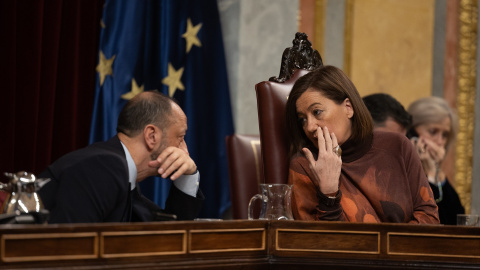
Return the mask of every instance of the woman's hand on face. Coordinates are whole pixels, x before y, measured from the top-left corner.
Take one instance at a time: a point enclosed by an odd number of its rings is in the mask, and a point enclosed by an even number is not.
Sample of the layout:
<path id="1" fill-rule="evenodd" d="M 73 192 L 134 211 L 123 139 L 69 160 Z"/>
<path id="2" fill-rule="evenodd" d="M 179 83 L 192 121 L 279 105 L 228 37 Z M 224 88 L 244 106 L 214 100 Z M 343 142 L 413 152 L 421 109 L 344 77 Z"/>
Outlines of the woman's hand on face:
<path id="1" fill-rule="evenodd" d="M 325 194 L 333 193 L 338 191 L 339 182 L 339 178 L 341 170 L 342 161 L 340 156 L 338 156 L 334 149 L 338 144 L 337 139 L 334 133 L 329 133 L 327 126 L 323 128 L 318 127 L 316 132 L 318 141 L 318 149 L 319 151 L 317 160 L 315 160 L 312 153 L 307 148 L 303 148 L 303 151 L 310 164 L 311 169 L 313 170 L 317 178 L 316 180 L 321 192 Z"/>
<path id="2" fill-rule="evenodd" d="M 423 168 L 426 174 L 430 176 L 435 176 L 436 170 L 439 163 L 443 158 L 445 154 L 445 150 L 440 146 L 439 146 L 432 141 L 422 137 L 420 138 L 412 138 L 411 140 L 415 147 L 422 163 Z"/>
<path id="3" fill-rule="evenodd" d="M 441 162 L 442 162 L 445 157 L 446 152 L 444 147 L 440 145 L 439 145 L 433 141 L 426 138 L 422 138 L 420 139 L 424 141 L 426 152 L 429 154 L 430 158 L 434 160 L 437 164 Z"/>

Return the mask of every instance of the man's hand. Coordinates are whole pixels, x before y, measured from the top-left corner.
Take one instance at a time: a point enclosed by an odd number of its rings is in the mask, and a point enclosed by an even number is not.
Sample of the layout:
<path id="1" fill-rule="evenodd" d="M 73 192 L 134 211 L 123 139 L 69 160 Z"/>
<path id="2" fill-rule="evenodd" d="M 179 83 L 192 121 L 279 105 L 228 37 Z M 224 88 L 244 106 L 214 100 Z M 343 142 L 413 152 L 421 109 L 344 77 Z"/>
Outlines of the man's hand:
<path id="1" fill-rule="evenodd" d="M 188 150 L 185 142 L 183 141 L 179 147 L 167 147 L 157 158 L 157 159 L 149 162 L 149 166 L 152 167 L 158 168 L 158 173 L 162 178 L 166 178 L 170 175 L 170 180 L 176 180 L 179 176 L 184 175 L 190 175 L 196 173 L 197 167 L 195 163 L 188 154 Z"/>

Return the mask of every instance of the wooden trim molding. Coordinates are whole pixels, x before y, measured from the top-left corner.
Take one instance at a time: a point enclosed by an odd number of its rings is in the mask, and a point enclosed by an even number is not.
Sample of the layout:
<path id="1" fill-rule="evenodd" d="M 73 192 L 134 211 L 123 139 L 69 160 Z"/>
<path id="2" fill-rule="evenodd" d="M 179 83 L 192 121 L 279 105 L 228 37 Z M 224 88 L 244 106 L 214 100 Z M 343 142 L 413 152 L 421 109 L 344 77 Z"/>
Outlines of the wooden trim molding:
<path id="1" fill-rule="evenodd" d="M 275 232 L 275 250 L 282 251 L 314 252 L 329 253 L 364 254 L 380 254 L 380 232 L 358 231 L 322 230 L 287 229 L 277 229 Z"/>
<path id="2" fill-rule="evenodd" d="M 1 237 L 1 260 L 4 262 L 17 262 L 40 261 L 74 260 L 87 259 L 93 259 L 98 257 L 98 234 L 94 232 L 84 232 L 82 233 L 45 233 L 23 234 L 3 234 Z M 31 245 L 26 249 L 25 245 Z"/>
<path id="3" fill-rule="evenodd" d="M 459 18 L 459 47 L 458 86 L 456 106 L 458 112 L 459 124 L 459 131 L 457 136 L 455 154 L 455 185 L 458 193 L 467 213 L 469 213 L 471 208 L 471 196 L 472 192 L 471 188 L 472 178 L 473 150 L 475 115 L 474 105 L 476 90 L 477 27 L 478 5 L 477 0 L 461 0 L 459 9 L 460 13 Z"/>
<path id="4" fill-rule="evenodd" d="M 349 76 L 351 76 L 352 60 L 352 48 L 353 38 L 354 8 L 355 0 L 346 0 L 345 7 L 345 15 L 344 38 L 344 56 L 343 71 Z"/>
<path id="5" fill-rule="evenodd" d="M 323 57 L 324 51 L 324 42 L 325 24 L 326 10 L 327 0 L 299 0 L 298 31 L 305 33 L 308 35 L 314 49 L 316 49 Z"/>
<path id="6" fill-rule="evenodd" d="M 429 257 L 444 257 L 467 258 L 480 258 L 480 254 L 478 248 L 480 245 L 480 236 L 474 235 L 457 235 L 435 234 L 409 233 L 395 233 L 387 233 L 387 253 L 390 255 L 403 255 Z M 445 245 L 447 244 L 451 247 L 447 251 Z M 428 249 L 428 253 L 423 252 Z"/>
<path id="7" fill-rule="evenodd" d="M 174 221 L 145 223 L 101 224 L 4 225 L 0 226 L 1 252 L 0 269 L 82 269 L 86 270 L 115 269 L 133 270 L 140 269 L 280 269 L 377 269 L 480 269 L 480 227 L 462 226 L 382 223 L 363 223 L 304 221 L 248 220 L 219 221 Z"/>
<path id="8" fill-rule="evenodd" d="M 251 229 L 215 229 L 193 230 L 189 230 L 189 253 L 211 253 L 224 252 L 247 251 L 261 251 L 266 250 L 266 229 L 253 228 Z M 212 239 L 215 239 L 215 245 L 211 245 Z"/>
<path id="9" fill-rule="evenodd" d="M 324 52 L 325 52 L 324 48 L 325 46 L 324 42 L 325 30 L 325 26 L 326 10 L 327 0 L 316 0 L 314 10 L 315 10 L 314 25 L 314 37 L 313 41 L 314 47 L 319 52 L 321 56 L 324 56 Z"/>
<path id="10" fill-rule="evenodd" d="M 251 140 L 250 142 L 254 156 L 256 169 L 257 181 L 258 185 L 262 183 L 263 182 L 261 177 L 260 166 L 260 161 L 258 157 L 259 157 L 257 152 L 257 146 L 260 147 L 260 140 Z"/>
<path id="11" fill-rule="evenodd" d="M 137 257 L 146 256 L 172 255 L 179 254 L 187 254 L 187 230 L 167 230 L 165 231 L 131 231 L 109 232 L 102 232 L 100 235 L 100 257 L 105 258 Z M 145 245 L 149 242 L 156 244 Z"/>

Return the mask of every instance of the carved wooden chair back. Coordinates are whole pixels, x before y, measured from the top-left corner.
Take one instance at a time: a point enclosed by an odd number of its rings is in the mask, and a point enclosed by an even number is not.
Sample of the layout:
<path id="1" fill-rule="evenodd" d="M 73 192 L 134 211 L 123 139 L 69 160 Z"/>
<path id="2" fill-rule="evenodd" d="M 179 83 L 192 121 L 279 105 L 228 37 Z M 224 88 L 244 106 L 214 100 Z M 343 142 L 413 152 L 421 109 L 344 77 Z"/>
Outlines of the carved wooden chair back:
<path id="1" fill-rule="evenodd" d="M 287 135 L 285 120 L 285 107 L 288 96 L 296 80 L 307 73 L 323 65 L 319 52 L 313 49 L 307 35 L 303 33 L 296 33 L 292 47 L 285 49 L 282 57 L 280 73 L 279 77 L 273 77 L 266 81 L 256 84 L 257 105 L 259 121 L 260 138 L 265 180 L 266 183 L 287 183 L 288 179 L 288 168 L 289 162 L 288 158 L 289 146 Z"/>

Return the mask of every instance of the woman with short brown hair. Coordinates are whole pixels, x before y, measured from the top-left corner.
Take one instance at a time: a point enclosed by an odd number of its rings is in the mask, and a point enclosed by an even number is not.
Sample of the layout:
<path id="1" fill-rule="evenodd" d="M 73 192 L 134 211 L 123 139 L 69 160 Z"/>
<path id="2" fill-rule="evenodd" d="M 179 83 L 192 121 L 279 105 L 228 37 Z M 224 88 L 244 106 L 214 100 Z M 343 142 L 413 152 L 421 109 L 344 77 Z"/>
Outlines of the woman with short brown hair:
<path id="1" fill-rule="evenodd" d="M 292 206 L 294 218 L 304 220 L 332 220 L 356 222 L 393 222 L 416 223 L 439 223 L 437 208 L 429 185 L 418 156 L 409 140 L 404 135 L 388 132 L 374 132 L 372 119 L 355 86 L 341 70 L 332 66 L 324 66 L 305 75 L 297 80 L 289 96 L 286 107 L 286 117 L 288 133 L 291 142 L 290 151 L 289 183 L 293 185 Z"/>

